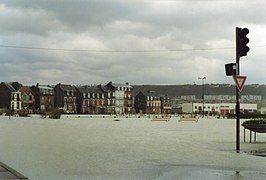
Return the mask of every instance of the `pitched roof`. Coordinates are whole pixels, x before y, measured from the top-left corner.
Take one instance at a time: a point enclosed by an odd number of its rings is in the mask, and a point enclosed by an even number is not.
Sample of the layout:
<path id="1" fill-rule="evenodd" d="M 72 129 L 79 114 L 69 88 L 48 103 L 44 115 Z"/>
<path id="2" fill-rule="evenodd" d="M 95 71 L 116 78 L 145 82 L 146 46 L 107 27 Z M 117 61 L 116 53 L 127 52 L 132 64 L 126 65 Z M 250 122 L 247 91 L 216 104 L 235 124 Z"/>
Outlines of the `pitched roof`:
<path id="1" fill-rule="evenodd" d="M 60 88 L 64 91 L 76 91 L 76 90 L 75 86 L 64 84 L 59 84 Z"/>
<path id="2" fill-rule="evenodd" d="M 154 91 L 153 91 L 147 90 L 149 91 L 139 91 L 141 92 L 145 95 L 144 96 L 148 97 L 146 96 L 157 97 L 161 97 L 159 94 Z"/>
<path id="3" fill-rule="evenodd" d="M 43 85 L 37 84 L 37 87 L 40 89 L 46 89 L 53 90 L 53 88 L 51 86 L 47 85 Z"/>
<path id="4" fill-rule="evenodd" d="M 131 88 L 133 87 L 127 84 L 125 84 L 113 83 L 111 84 L 115 87 L 120 87 Z"/>
<path id="5" fill-rule="evenodd" d="M 12 85 L 12 84 L 8 82 L 4 82 L 3 84 L 12 92 L 16 92 L 16 90 Z"/>
<path id="6" fill-rule="evenodd" d="M 23 85 L 17 82 L 2 82 L 1 84 L 5 85 L 11 92 L 15 92 L 19 90 L 19 88 Z"/>
<path id="7" fill-rule="evenodd" d="M 119 87 L 128 88 L 132 89 L 133 87 L 128 84 L 129 83 L 122 84 L 118 83 L 114 83 L 111 81 L 105 86 Z"/>
<path id="8" fill-rule="evenodd" d="M 97 86 L 78 86 L 77 88 L 80 93 L 103 93 L 103 91 Z"/>
<path id="9" fill-rule="evenodd" d="M 32 90 L 31 90 L 29 86 L 21 86 L 19 90 L 20 90 L 20 92 L 24 93 L 29 94 L 32 93 L 30 94 L 34 94 Z"/>

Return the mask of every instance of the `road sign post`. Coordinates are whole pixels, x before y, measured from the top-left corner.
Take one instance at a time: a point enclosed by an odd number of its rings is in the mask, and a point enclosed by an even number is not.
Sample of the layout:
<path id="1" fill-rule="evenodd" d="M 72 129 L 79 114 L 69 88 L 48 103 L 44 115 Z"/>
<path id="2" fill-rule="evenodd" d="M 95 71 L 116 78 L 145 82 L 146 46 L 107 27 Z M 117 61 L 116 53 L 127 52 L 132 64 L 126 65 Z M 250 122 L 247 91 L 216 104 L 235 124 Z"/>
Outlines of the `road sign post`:
<path id="1" fill-rule="evenodd" d="M 236 75 L 234 77 L 233 75 L 234 82 L 235 80 L 236 88 L 236 109 L 235 107 L 236 115 L 236 150 L 239 154 L 240 148 L 240 104 L 239 100 L 240 92 L 242 91 L 245 81 L 247 77 L 246 76 L 242 76 Z"/>

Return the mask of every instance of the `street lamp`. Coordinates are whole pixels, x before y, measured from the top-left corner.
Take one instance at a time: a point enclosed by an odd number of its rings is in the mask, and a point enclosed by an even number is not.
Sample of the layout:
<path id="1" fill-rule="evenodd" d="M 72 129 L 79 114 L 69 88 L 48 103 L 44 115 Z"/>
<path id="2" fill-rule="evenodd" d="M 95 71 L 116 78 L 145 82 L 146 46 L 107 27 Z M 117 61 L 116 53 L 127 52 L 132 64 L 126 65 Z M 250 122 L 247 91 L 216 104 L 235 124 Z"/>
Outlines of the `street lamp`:
<path id="1" fill-rule="evenodd" d="M 202 111 L 202 115 L 204 118 L 204 80 L 207 78 L 205 77 L 199 77 L 197 78 L 202 80 L 202 105 L 203 103 Z"/>

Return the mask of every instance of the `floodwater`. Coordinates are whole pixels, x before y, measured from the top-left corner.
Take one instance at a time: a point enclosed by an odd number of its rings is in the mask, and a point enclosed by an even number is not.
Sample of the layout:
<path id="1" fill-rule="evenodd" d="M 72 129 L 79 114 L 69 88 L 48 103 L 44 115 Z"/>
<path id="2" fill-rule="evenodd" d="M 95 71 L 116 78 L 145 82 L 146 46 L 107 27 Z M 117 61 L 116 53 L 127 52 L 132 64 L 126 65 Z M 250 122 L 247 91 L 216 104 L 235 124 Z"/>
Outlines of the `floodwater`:
<path id="1" fill-rule="evenodd" d="M 178 117 L 171 118 L 170 122 L 158 121 L 151 121 L 149 117 L 136 118 L 114 117 L 79 116 L 63 116 L 60 120 L 43 119 L 38 116 L 25 118 L 0 116 L 0 160 L 32 180 L 62 179 L 66 180 L 81 179 L 142 179 L 146 180 L 155 179 L 180 179 L 187 180 L 200 179 L 204 180 L 208 179 L 237 180 L 247 179 L 262 180 L 266 179 L 266 161 L 265 157 L 254 156 L 247 153 L 253 151 L 266 151 L 266 134 L 257 134 L 257 143 L 243 142 L 243 130 L 241 126 L 241 153 L 235 153 L 235 120 L 207 118 L 201 119 L 197 122 L 180 122 Z"/>

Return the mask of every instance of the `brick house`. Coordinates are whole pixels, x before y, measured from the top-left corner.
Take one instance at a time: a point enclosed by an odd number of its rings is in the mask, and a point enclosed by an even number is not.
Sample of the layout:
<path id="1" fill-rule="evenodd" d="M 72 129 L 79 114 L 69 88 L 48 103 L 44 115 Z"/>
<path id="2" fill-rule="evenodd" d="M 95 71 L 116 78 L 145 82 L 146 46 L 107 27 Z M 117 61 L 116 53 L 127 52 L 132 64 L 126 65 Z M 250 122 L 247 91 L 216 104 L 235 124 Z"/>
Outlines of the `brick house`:
<path id="1" fill-rule="evenodd" d="M 58 83 L 54 88 L 55 98 L 55 106 L 63 111 L 63 113 L 77 113 L 77 91 L 75 87 L 75 86 L 63 84 Z"/>
<path id="2" fill-rule="evenodd" d="M 161 96 L 161 113 L 164 114 L 171 114 L 172 108 L 171 101 L 169 97 L 170 96 L 164 95 L 166 96 Z"/>
<path id="3" fill-rule="evenodd" d="M 127 82 L 124 87 L 125 94 L 124 95 L 125 100 L 124 107 L 125 105 L 124 109 L 126 110 L 124 110 L 125 114 L 132 114 L 133 112 L 134 103 L 133 98 L 133 88 L 134 87 L 130 86 Z"/>
<path id="4" fill-rule="evenodd" d="M 161 114 L 162 112 L 162 106 L 161 97 L 153 91 L 148 91 L 142 92 L 140 91 L 135 97 L 134 107 L 136 112 L 136 113 L 151 114 Z"/>
<path id="5" fill-rule="evenodd" d="M 21 101 L 22 105 L 21 105 L 23 109 L 26 109 L 28 113 L 33 113 L 35 109 L 34 106 L 35 108 L 35 100 L 34 93 L 30 88 L 29 86 L 21 86 L 19 90 L 21 94 Z"/>
<path id="6" fill-rule="evenodd" d="M 114 89 L 107 86 L 103 86 L 99 85 L 98 87 L 104 92 L 105 101 L 106 111 L 107 114 L 115 114 L 115 96 Z"/>
<path id="7" fill-rule="evenodd" d="M 103 114 L 107 113 L 107 103 L 105 97 L 104 91 L 102 89 L 100 85 L 98 86 L 81 86 L 77 87 L 78 93 L 78 113 L 95 114 Z"/>
<path id="8" fill-rule="evenodd" d="M 34 94 L 35 105 L 34 108 L 36 113 L 38 113 L 46 111 L 52 111 L 54 108 L 54 91 L 53 87 L 52 87 L 48 85 L 42 85 L 38 84 L 35 86 L 30 87 L 31 90 Z"/>
<path id="9" fill-rule="evenodd" d="M 144 93 L 142 93 L 141 91 L 135 96 L 134 101 L 134 108 L 136 113 L 139 114 L 144 114 L 142 113 L 146 114 L 147 108 L 147 104 L 146 100 L 147 98 Z"/>

